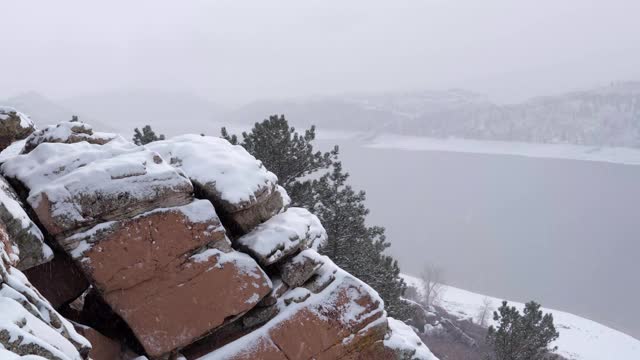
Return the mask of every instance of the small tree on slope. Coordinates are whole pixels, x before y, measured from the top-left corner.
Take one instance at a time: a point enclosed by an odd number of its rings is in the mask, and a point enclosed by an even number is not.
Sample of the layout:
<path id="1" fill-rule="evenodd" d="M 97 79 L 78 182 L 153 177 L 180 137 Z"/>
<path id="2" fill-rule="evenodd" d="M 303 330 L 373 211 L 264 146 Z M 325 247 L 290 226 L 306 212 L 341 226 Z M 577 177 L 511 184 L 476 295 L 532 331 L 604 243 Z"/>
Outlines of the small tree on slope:
<path id="1" fill-rule="evenodd" d="M 399 276 L 399 268 L 396 261 L 382 252 L 389 247 L 382 227 L 367 227 L 365 221 L 369 210 L 364 206 L 365 195 L 364 191 L 356 192 L 346 182 L 349 175 L 342 170 L 342 165 L 338 160 L 338 150 L 337 145 L 332 151 L 324 153 L 313 151 L 312 142 L 315 138 L 315 127 L 310 127 L 303 135 L 299 135 L 294 128 L 289 126 L 284 116 L 273 116 L 255 125 L 251 131 L 242 133 L 242 141 L 235 135 L 230 135 L 224 127 L 221 136 L 234 144 L 242 145 L 250 153 L 263 162 L 266 167 L 277 175 L 281 185 L 286 189 L 292 200 L 292 205 L 305 207 L 317 215 L 328 233 L 328 242 L 319 249 L 321 253 L 328 255 L 336 264 L 372 286 L 381 296 L 386 303 L 387 311 L 393 316 L 404 319 L 406 316 L 401 298 L 406 286 Z"/>
<path id="2" fill-rule="evenodd" d="M 142 132 L 137 128 L 134 129 L 134 135 L 132 141 L 137 145 L 144 145 L 154 141 L 160 140 L 164 140 L 165 136 L 161 133 L 158 137 L 152 129 L 150 125 L 147 125 L 142 128 Z"/>
<path id="3" fill-rule="evenodd" d="M 552 314 L 544 314 L 540 309 L 540 305 L 534 302 L 526 303 L 523 315 L 514 307 L 508 307 L 505 300 L 498 311 L 494 313 L 493 320 L 499 323 L 497 328 L 493 326 L 489 327 L 487 335 L 487 344 L 492 347 L 492 354 L 487 358 L 493 360 L 544 360 L 557 358 L 551 353 L 558 348 L 549 348 L 550 344 L 559 337 L 559 333 L 555 330 Z"/>

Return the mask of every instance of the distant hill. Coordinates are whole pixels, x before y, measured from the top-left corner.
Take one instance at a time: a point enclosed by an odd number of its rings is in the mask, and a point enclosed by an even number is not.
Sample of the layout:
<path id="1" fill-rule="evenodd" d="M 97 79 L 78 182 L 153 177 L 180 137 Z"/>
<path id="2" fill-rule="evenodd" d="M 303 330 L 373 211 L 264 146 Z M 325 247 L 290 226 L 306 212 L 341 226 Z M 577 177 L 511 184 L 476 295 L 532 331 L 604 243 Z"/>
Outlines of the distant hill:
<path id="1" fill-rule="evenodd" d="M 640 147 L 640 82 L 622 82 L 589 90 L 533 99 L 519 104 L 501 105 L 490 102 L 485 96 L 461 90 L 376 94 L 359 94 L 347 96 L 294 100 L 254 102 L 235 110 L 229 117 L 239 122 L 253 122 L 273 113 L 285 113 L 292 123 L 300 127 L 314 124 L 323 129 L 360 131 L 434 137 L 455 137 L 476 139 L 550 143 L 566 143 L 586 145 Z"/>

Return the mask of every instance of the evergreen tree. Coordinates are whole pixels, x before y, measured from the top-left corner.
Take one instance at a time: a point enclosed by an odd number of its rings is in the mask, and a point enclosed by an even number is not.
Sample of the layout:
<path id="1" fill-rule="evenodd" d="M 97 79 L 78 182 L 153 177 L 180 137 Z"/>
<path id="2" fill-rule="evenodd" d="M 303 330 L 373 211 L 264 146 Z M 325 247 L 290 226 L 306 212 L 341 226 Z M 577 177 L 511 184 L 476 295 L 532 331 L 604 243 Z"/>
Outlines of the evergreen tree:
<path id="1" fill-rule="evenodd" d="M 330 153 L 313 152 L 312 142 L 315 138 L 315 130 L 313 126 L 301 136 L 289 125 L 283 116 L 271 116 L 269 119 L 255 125 L 251 132 L 243 132 L 241 143 L 236 135 L 230 135 L 223 127 L 221 136 L 235 144 L 242 145 L 271 171 L 277 175 L 281 184 L 288 192 L 294 206 L 306 207 L 320 219 L 328 234 L 328 241 L 319 250 L 322 254 L 328 255 L 336 264 L 374 288 L 385 301 L 387 310 L 391 316 L 403 319 L 407 317 L 401 298 L 406 286 L 400 276 L 397 261 L 382 252 L 390 246 L 384 234 L 384 228 L 366 226 L 366 217 L 369 211 L 364 204 L 366 192 L 354 190 L 347 182 L 349 175 L 342 170 L 342 164 L 338 160 L 338 150 L 337 145 Z"/>
<path id="2" fill-rule="evenodd" d="M 555 351 L 558 347 L 549 348 L 550 343 L 557 339 L 559 335 L 555 328 L 552 314 L 544 314 L 540 309 L 540 305 L 532 301 L 526 304 L 523 315 L 514 307 L 508 307 L 505 300 L 492 318 L 499 323 L 497 329 L 493 326 L 489 327 L 487 335 L 487 344 L 492 347 L 493 352 L 488 358 L 492 360 L 544 360 L 557 358 L 550 352 Z"/>
<path id="3" fill-rule="evenodd" d="M 142 128 L 142 132 L 137 128 L 134 129 L 134 135 L 132 141 L 137 145 L 144 145 L 154 141 L 160 140 L 164 140 L 165 136 L 161 133 L 158 137 L 152 129 L 150 125 L 147 125 Z"/>

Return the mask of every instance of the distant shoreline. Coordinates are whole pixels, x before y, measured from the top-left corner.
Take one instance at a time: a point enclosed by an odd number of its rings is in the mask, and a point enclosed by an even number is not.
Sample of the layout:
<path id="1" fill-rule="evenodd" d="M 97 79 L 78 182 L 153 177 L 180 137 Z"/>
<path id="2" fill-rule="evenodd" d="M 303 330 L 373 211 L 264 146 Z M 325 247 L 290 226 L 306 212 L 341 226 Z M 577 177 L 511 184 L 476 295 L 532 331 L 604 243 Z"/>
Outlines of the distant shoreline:
<path id="1" fill-rule="evenodd" d="M 589 146 L 583 145 L 533 143 L 453 138 L 436 138 L 386 134 L 371 137 L 362 146 L 375 149 L 392 149 L 408 151 L 434 151 L 518 156 L 536 158 L 544 158 L 601 162 L 626 165 L 640 165 L 640 149 L 620 147 Z"/>

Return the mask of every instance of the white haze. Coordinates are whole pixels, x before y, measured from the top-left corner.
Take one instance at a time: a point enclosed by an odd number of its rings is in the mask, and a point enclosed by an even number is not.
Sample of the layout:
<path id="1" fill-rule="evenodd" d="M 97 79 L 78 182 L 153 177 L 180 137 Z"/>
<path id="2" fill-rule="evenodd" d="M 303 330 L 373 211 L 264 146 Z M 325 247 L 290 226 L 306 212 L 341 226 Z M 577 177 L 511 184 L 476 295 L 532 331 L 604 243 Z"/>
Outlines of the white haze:
<path id="1" fill-rule="evenodd" d="M 188 92 L 219 103 L 242 103 L 258 99 L 365 91 L 464 88 L 488 94 L 498 101 L 518 101 L 534 95 L 555 93 L 621 80 L 640 79 L 640 33 L 637 20 L 640 2 L 631 0 L 562 0 L 515 1 L 511 0 L 459 1 L 432 0 L 268 1 L 121 1 L 96 2 L 63 0 L 55 1 L 0 1 L 0 49 L 0 99 L 34 89 L 56 99 L 120 89 L 150 89 Z"/>

